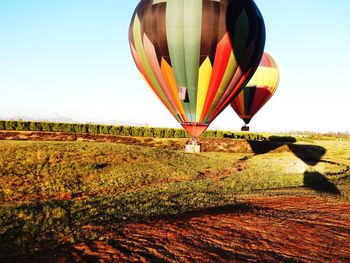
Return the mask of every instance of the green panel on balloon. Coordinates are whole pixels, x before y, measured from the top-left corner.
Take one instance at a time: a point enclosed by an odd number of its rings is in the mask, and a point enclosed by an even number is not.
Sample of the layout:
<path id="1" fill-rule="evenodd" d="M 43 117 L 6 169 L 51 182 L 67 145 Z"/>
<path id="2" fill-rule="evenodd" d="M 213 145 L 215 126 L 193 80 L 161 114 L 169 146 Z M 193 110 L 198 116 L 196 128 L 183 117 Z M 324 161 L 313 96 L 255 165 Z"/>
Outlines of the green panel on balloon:
<path id="1" fill-rule="evenodd" d="M 186 69 L 187 86 L 188 90 L 190 105 L 190 120 L 194 122 L 196 121 L 197 90 L 198 88 L 198 74 L 200 55 L 201 34 L 202 14 L 202 0 L 194 0 L 190 1 L 184 1 L 184 20 L 183 24 L 184 32 L 185 65 Z"/>
<path id="2" fill-rule="evenodd" d="M 253 87 L 245 87 L 243 91 L 244 91 L 244 110 L 246 115 L 248 115 L 250 111 L 251 105 L 252 100 L 255 92 L 255 88 Z"/>
<path id="3" fill-rule="evenodd" d="M 182 86 L 184 87 L 187 85 L 186 80 L 185 57 L 184 46 L 183 21 L 184 12 L 183 14 L 184 0 L 168 0 L 166 10 L 166 18 L 167 38 L 170 57 L 175 76 L 178 86 Z"/>
<path id="4" fill-rule="evenodd" d="M 242 11 L 237 20 L 236 29 L 236 35 L 235 33 L 233 44 L 234 42 L 233 49 L 234 53 L 237 60 L 238 61 L 240 62 L 242 58 L 243 51 L 247 44 L 249 28 L 249 22 L 247 14 L 245 11 Z"/>
<path id="5" fill-rule="evenodd" d="M 186 67 L 185 62 L 184 37 L 183 23 L 184 17 L 184 0 L 168 0 L 166 8 L 166 17 L 167 39 L 168 45 L 171 63 L 174 73 L 175 77 L 178 87 L 187 87 Z M 190 111 L 190 103 L 182 102 L 185 109 L 185 113 L 188 119 L 191 120 Z"/>

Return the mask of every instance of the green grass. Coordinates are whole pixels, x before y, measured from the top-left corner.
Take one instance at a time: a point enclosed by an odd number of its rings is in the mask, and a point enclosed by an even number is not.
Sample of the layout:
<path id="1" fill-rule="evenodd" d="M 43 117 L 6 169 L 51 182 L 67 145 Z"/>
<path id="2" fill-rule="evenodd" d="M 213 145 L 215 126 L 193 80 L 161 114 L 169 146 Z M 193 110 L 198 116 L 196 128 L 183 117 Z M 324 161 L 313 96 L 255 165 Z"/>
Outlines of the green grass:
<path id="1" fill-rule="evenodd" d="M 102 143 L 54 143 L 48 142 L 44 143 L 38 142 L 0 142 L 1 151 L 0 156 L 0 183 L 2 187 L 2 198 L 0 205 L 8 205 L 10 200 L 12 205 L 16 202 L 21 202 L 32 195 L 43 200 L 50 200 L 61 194 L 81 194 L 97 196 L 110 194 L 114 195 L 119 193 L 168 183 L 195 180 L 198 174 L 203 171 L 213 172 L 231 166 L 241 155 L 234 156 L 213 154 L 209 155 L 193 155 L 172 151 L 154 148 Z"/>
<path id="2" fill-rule="evenodd" d="M 319 183 L 326 182 L 339 189 L 344 198 L 349 198 L 350 186 L 349 178 L 345 175 L 327 176 L 326 172 L 338 172 L 343 166 L 321 162 L 308 164 L 291 152 L 277 152 L 258 155 L 243 153 L 204 153 L 196 155 L 176 151 L 147 147 L 105 143 L 61 142 L 34 142 L 0 141 L 0 224 L 0 255 L 8 250 L 25 251 L 88 239 L 96 239 L 100 233 L 88 231 L 90 225 L 116 227 L 123 222 L 186 212 L 231 204 L 239 201 L 241 194 L 249 194 L 253 192 L 306 186 L 316 190 Z M 343 164 L 350 164 L 350 142 L 319 142 L 327 151 L 324 158 Z M 306 178 L 305 172 L 314 175 Z"/>

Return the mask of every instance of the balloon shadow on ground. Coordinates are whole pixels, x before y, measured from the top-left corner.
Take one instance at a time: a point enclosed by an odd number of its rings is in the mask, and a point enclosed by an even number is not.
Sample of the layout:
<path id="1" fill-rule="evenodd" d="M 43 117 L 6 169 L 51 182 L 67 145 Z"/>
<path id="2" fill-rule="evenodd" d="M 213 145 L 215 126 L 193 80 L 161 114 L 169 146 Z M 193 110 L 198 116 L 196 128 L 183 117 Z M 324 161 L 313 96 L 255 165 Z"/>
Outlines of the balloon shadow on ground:
<path id="1" fill-rule="evenodd" d="M 255 155 L 259 155 L 268 153 L 281 147 L 288 147 L 291 152 L 297 157 L 305 163 L 310 166 L 314 166 L 318 164 L 321 160 L 325 153 L 327 152 L 325 148 L 315 145 L 311 145 L 295 144 L 292 142 L 281 142 L 259 141 L 248 141 L 252 150 Z M 311 189 L 321 193 L 326 193 L 334 195 L 342 195 L 338 188 L 323 175 L 318 172 L 314 172 L 304 171 L 304 186 Z"/>
<path id="2" fill-rule="evenodd" d="M 337 187 L 332 183 L 324 176 L 318 172 L 310 172 L 306 171 L 304 174 L 304 186 L 306 187 L 314 190 L 321 193 L 326 193 L 334 195 L 341 195 L 341 193 Z"/>

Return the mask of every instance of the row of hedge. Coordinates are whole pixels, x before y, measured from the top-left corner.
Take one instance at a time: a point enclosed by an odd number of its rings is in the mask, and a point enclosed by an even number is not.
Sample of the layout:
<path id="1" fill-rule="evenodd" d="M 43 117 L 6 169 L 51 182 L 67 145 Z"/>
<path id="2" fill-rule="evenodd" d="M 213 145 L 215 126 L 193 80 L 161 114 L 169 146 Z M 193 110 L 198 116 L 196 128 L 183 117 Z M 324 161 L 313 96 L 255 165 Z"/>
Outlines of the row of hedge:
<path id="1" fill-rule="evenodd" d="M 185 131 L 181 129 L 154 128 L 148 127 L 119 126 L 110 125 L 90 124 L 68 123 L 45 122 L 25 121 L 0 121 L 0 130 L 17 131 L 33 131 L 56 132 L 81 133 L 86 134 L 102 134 L 107 135 L 130 136 L 145 137 L 168 138 L 184 138 L 187 136 Z"/>
<path id="2" fill-rule="evenodd" d="M 128 136 L 143 137 L 166 138 L 188 138 L 187 134 L 183 129 L 165 128 L 139 127 L 91 124 L 65 123 L 47 122 L 25 121 L 14 121 L 0 121 L 0 130 L 17 131 L 32 131 L 55 132 L 81 133 L 88 134 L 100 134 L 109 135 Z M 208 130 L 201 136 L 208 138 L 226 138 L 248 140 L 269 141 L 288 141 L 289 138 L 295 139 L 291 137 L 287 138 L 275 136 L 269 137 L 260 134 L 248 133 L 239 133 L 227 131 L 222 131 Z"/>

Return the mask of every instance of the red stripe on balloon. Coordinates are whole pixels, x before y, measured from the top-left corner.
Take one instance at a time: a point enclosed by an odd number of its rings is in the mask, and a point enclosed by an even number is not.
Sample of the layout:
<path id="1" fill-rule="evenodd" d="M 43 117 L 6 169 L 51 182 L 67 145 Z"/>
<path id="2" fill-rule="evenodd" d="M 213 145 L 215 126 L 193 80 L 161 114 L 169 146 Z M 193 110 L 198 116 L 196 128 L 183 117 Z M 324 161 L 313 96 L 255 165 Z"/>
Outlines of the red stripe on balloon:
<path id="1" fill-rule="evenodd" d="M 239 100 L 237 99 L 239 97 L 236 97 L 236 99 L 235 99 L 231 102 L 231 106 L 237 114 L 238 115 L 242 114 L 241 113 L 239 109 L 240 109 L 239 104 Z"/>
<path id="2" fill-rule="evenodd" d="M 252 106 L 251 110 L 249 114 L 253 117 L 267 102 L 270 98 L 271 98 L 272 94 L 269 90 L 268 87 L 258 87 L 256 90 L 253 102 L 252 101 Z"/>
<path id="3" fill-rule="evenodd" d="M 264 52 L 263 57 L 259 66 L 270 67 L 272 67 L 272 61 L 271 61 L 269 56 L 266 52 L 265 54 Z"/>
<path id="4" fill-rule="evenodd" d="M 247 80 L 250 75 L 251 71 L 251 69 L 249 69 L 241 78 L 237 84 L 234 89 L 224 102 L 219 104 L 220 105 L 218 108 L 210 118 L 209 123 L 215 119 L 215 117 L 219 115 L 227 106 L 232 100 L 235 94 L 236 95 L 239 90 Z"/>
<path id="5" fill-rule="evenodd" d="M 186 130 L 191 137 L 198 137 L 210 126 L 206 124 L 190 123 L 182 123 L 183 128 Z"/>
<path id="6" fill-rule="evenodd" d="M 215 97 L 224 75 L 229 61 L 232 50 L 232 47 L 229 35 L 229 33 L 226 33 L 217 46 L 214 62 L 213 70 L 208 88 L 208 90 L 203 109 L 201 117 L 201 121 L 203 121 L 209 110 Z"/>

